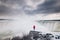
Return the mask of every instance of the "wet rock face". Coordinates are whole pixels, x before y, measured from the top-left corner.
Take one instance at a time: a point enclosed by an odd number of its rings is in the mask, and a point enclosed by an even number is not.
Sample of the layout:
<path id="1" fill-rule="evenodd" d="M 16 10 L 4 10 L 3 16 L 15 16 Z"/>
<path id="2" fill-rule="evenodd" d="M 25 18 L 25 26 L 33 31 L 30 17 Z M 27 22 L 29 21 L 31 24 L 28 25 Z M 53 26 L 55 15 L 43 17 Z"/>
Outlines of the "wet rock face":
<path id="1" fill-rule="evenodd" d="M 30 31 L 31 34 L 28 34 L 28 35 L 23 35 L 23 37 L 22 38 L 20 36 L 16 36 L 11 39 L 10 38 L 8 38 L 4 40 L 53 40 L 56 39 L 57 40 L 57 39 L 60 39 L 60 36 L 57 34 L 54 36 L 53 34 L 50 33 L 46 33 L 46 34 L 45 33 L 43 34 L 43 33 L 40 33 L 36 31 Z M 39 35 L 35 35 L 35 33 Z M 31 32 L 32 32 L 32 33 Z M 38 33 L 39 33 L 39 34 Z M 57 35 L 57 36 L 56 36 Z"/>
<path id="2" fill-rule="evenodd" d="M 13 37 L 12 40 L 23 40 L 19 37 Z"/>
<path id="3" fill-rule="evenodd" d="M 23 36 L 22 38 L 18 36 L 16 37 L 14 37 L 10 40 L 31 40 L 30 36 L 28 34 L 27 36 Z"/>

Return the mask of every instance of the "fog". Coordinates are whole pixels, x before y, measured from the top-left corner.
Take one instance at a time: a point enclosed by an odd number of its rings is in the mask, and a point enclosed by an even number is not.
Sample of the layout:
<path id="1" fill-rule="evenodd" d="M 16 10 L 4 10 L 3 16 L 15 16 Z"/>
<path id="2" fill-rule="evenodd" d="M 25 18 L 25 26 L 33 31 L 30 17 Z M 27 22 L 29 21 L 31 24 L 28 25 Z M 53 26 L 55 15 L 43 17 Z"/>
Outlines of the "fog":
<path id="1" fill-rule="evenodd" d="M 5 34 L 1 36 L 0 37 L 4 36 L 2 37 L 9 37 L 7 36 L 11 37 L 16 36 L 21 36 L 26 35 L 30 32 L 29 31 L 33 30 L 33 25 L 37 26 L 36 27 L 36 31 L 49 32 L 47 28 L 41 25 L 36 21 L 38 18 L 38 16 L 37 15 L 33 16 L 29 16 L 24 14 L 20 16 L 4 16 L 2 17 L 1 15 L 2 18 L 7 19 L 12 19 L 10 20 L 4 20 L 0 21 L 0 34 Z M 43 31 L 43 29 L 44 29 L 44 30 Z"/>

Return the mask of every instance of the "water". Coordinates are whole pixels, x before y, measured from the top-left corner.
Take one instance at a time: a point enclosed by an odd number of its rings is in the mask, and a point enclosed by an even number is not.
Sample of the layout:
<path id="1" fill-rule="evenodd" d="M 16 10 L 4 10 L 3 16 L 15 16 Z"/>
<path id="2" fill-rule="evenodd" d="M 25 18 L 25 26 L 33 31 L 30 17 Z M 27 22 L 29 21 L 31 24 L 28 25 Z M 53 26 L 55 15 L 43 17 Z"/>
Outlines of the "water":
<path id="1" fill-rule="evenodd" d="M 41 20 L 40 22 L 39 20 L 39 23 L 49 29 L 50 31 L 55 32 L 59 32 L 60 30 L 60 21 L 56 21 L 50 20 L 43 21 L 45 20 Z"/>

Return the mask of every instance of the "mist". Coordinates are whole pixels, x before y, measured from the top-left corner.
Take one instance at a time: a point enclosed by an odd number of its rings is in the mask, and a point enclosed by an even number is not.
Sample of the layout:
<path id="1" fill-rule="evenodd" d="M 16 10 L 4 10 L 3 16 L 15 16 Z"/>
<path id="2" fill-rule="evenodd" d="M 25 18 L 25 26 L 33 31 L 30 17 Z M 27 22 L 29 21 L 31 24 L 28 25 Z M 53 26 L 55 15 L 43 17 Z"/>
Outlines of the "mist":
<path id="1" fill-rule="evenodd" d="M 57 0 L 55 1 L 53 0 L 53 1 L 52 0 L 50 1 L 50 0 L 0 0 L 0 19 L 11 19 L 10 21 L 0 21 L 0 34 L 1 36 L 0 36 L 2 38 L 3 37 L 5 38 L 5 37 L 13 37 L 13 36 L 18 36 L 19 35 L 19 36 L 27 35 L 29 33 L 30 30 L 33 30 L 33 25 L 35 25 L 36 26 L 36 31 L 42 31 L 42 32 L 50 32 L 50 30 L 49 31 L 48 28 L 40 24 L 36 20 L 54 20 L 54 19 L 60 19 L 60 13 L 59 12 L 60 12 L 59 8 L 60 9 L 60 5 L 59 4 L 60 3 L 59 0 Z M 54 3 L 56 3 L 56 5 Z M 5 32 L 6 34 L 4 34 Z M 51 4 L 53 4 L 51 5 Z M 51 2 L 52 2 L 52 3 Z M 51 3 L 51 4 L 50 3 Z M 50 6 L 49 6 L 50 5 Z M 51 8 L 51 9 L 50 8 Z M 44 30 L 43 30 L 44 29 Z M 3 35 L 4 34 L 4 35 Z M 7 35 L 8 34 L 8 35 Z"/>

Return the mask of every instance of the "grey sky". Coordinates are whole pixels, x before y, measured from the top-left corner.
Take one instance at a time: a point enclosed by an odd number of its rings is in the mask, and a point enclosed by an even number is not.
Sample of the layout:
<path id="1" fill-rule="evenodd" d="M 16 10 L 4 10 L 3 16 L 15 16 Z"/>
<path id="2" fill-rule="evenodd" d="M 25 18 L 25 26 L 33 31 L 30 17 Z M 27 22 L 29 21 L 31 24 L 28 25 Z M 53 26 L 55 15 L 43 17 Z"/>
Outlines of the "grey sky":
<path id="1" fill-rule="evenodd" d="M 3 14 L 1 13 L 6 14 L 12 14 L 13 16 L 14 12 L 16 14 L 20 14 L 24 12 L 24 13 L 29 15 L 32 14 L 30 15 L 35 14 L 47 14 L 45 13 L 49 14 L 54 13 L 59 13 L 60 11 L 60 0 L 44 0 L 44 2 L 41 0 L 34 0 L 36 1 L 32 0 L 0 0 L 0 14 Z"/>

